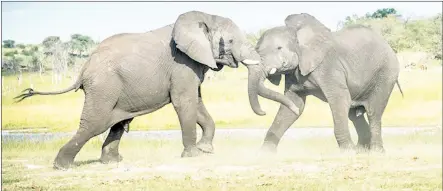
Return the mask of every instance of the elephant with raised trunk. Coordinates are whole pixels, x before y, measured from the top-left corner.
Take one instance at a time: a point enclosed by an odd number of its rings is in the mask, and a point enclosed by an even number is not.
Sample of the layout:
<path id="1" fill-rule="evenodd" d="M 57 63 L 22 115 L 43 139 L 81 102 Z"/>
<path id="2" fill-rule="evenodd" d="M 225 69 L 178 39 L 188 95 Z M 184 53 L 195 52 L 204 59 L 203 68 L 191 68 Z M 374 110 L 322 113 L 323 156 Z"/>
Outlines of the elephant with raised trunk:
<path id="1" fill-rule="evenodd" d="M 357 25 L 349 27 L 336 32 L 332 32 L 311 15 L 303 13 L 290 15 L 285 19 L 286 25 L 273 28 L 266 31 L 257 42 L 256 49 L 262 58 L 260 64 L 247 65 L 249 74 L 248 90 L 250 103 L 254 112 L 259 115 L 264 115 L 257 98 L 258 95 L 268 98 L 284 97 L 278 112 L 265 138 L 262 149 L 275 152 L 278 144 L 285 131 L 297 120 L 302 113 L 305 106 L 306 96 L 312 95 L 328 103 L 332 112 L 335 138 L 341 150 L 353 150 L 357 148 L 363 148 L 358 150 L 370 150 L 384 152 L 381 130 L 381 119 L 391 93 L 396 83 L 401 92 L 402 91 L 398 83 L 399 63 L 395 53 L 384 38 L 367 27 Z M 263 84 L 265 79 L 276 85 L 280 83 L 282 75 L 285 75 L 285 91 L 284 96 L 268 89 Z M 358 135 L 358 143 L 356 147 L 351 139 L 348 127 L 348 119 L 352 120 Z M 368 121 L 363 117 L 366 111 Z"/>
<path id="2" fill-rule="evenodd" d="M 252 45 L 248 43 L 245 36 L 232 20 L 219 16 L 196 11 L 191 11 L 180 15 L 175 23 L 146 33 L 128 33 L 112 36 L 100 43 L 83 67 L 77 82 L 67 89 L 55 92 L 39 92 L 31 89 L 16 98 L 20 100 L 35 95 L 51 95 L 65 93 L 72 90 L 83 89 L 85 96 L 85 100 L 78 131 L 71 140 L 62 147 L 55 159 L 54 164 L 55 169 L 66 169 L 72 164 L 76 155 L 86 142 L 93 137 L 102 133 L 111 128 L 102 148 L 101 162 L 106 162 L 123 160 L 118 151 L 120 140 L 124 131 L 129 129 L 129 123 L 135 117 L 153 112 L 172 102 L 178 116 L 182 132 L 182 139 L 184 147 L 181 157 L 192 157 L 207 152 L 214 152 L 212 143 L 215 129 L 215 124 L 202 101 L 200 86 L 203 81 L 205 73 L 210 69 L 217 71 L 222 69 L 226 65 L 233 68 L 237 68 L 239 62 L 250 64 L 258 63 L 260 58 Z M 196 123 L 202 128 L 203 134 L 201 139 L 197 144 L 196 137 Z"/>

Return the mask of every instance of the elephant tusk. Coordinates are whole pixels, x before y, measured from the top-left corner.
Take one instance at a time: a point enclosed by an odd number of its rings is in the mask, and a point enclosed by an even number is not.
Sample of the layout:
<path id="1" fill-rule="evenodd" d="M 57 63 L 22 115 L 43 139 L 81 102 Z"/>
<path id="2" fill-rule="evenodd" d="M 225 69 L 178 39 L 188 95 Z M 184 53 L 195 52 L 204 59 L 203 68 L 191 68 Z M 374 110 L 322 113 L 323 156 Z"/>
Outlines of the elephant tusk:
<path id="1" fill-rule="evenodd" d="M 256 60 L 254 60 L 246 59 L 242 61 L 243 64 L 250 65 L 256 65 L 260 62 Z"/>
<path id="2" fill-rule="evenodd" d="M 270 75 L 274 74 L 277 70 L 276 68 L 272 68 L 269 73 Z"/>

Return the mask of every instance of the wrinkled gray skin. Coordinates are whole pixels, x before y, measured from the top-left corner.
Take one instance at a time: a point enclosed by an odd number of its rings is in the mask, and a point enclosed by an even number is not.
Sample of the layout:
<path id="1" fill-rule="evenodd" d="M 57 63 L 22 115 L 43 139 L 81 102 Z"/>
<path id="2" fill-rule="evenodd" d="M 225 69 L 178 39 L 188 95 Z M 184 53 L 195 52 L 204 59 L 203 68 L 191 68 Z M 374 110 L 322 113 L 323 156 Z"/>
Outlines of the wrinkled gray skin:
<path id="1" fill-rule="evenodd" d="M 262 146 L 263 150 L 275 152 L 278 144 L 285 131 L 297 120 L 303 111 L 306 101 L 306 96 L 312 95 L 328 103 L 332 112 L 334 125 L 334 133 L 338 144 L 341 150 L 357 149 L 351 139 L 348 127 L 348 118 L 352 121 L 357 131 L 358 137 L 358 151 L 369 150 L 384 152 L 381 130 L 381 119 L 391 93 L 399 75 L 399 63 L 394 52 L 384 39 L 370 29 L 362 26 L 355 26 L 333 33 L 312 16 L 303 13 L 288 16 L 285 21 L 286 26 L 277 27 L 270 29 L 263 34 L 258 43 L 256 48 L 262 59 L 262 63 L 255 65 L 247 65 L 249 72 L 249 96 L 251 107 L 257 115 L 264 115 L 257 98 L 263 90 L 275 97 L 279 94 L 264 87 L 263 83 L 266 78 L 276 85 L 280 84 L 281 76 L 285 74 L 285 100 L 282 104 L 267 134 Z M 293 102 L 300 110 L 299 114 L 292 112 L 288 107 L 287 102 Z M 363 117 L 366 111 L 369 122 Z"/>
<path id="2" fill-rule="evenodd" d="M 122 161 L 118 149 L 120 140 L 124 131 L 129 129 L 129 123 L 135 117 L 156 111 L 166 105 L 172 103 L 177 113 L 182 131 L 182 139 L 184 147 L 181 157 L 192 157 L 207 152 L 213 152 L 213 141 L 215 125 L 213 120 L 203 104 L 200 89 L 205 73 L 210 69 L 218 71 L 225 65 L 234 68 L 238 67 L 238 62 L 259 62 L 260 57 L 237 26 L 230 19 L 195 11 L 180 14 L 175 23 L 146 33 L 118 34 L 103 41 L 91 55 L 89 60 L 83 67 L 78 82 L 67 89 L 57 92 L 37 92 L 32 90 L 17 97 L 22 99 L 33 95 L 50 95 L 63 93 L 80 88 L 85 91 L 85 100 L 79 129 L 74 137 L 61 148 L 54 162 L 54 168 L 59 169 L 66 169 L 72 164 L 76 155 L 85 143 L 93 137 L 102 133 L 111 128 L 109 134 L 102 147 L 101 162 Z M 203 133 L 201 140 L 196 144 L 196 124 L 202 127 Z"/>

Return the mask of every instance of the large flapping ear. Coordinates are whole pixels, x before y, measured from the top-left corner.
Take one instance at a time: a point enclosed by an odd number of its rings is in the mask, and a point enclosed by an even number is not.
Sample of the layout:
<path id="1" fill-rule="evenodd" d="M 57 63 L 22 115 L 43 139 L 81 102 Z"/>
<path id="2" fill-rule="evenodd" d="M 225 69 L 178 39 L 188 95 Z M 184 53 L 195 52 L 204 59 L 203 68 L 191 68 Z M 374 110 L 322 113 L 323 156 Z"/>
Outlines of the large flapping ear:
<path id="1" fill-rule="evenodd" d="M 299 56 L 299 68 L 302 75 L 304 76 L 310 73 L 318 67 L 323 61 L 323 60 L 332 49 L 334 45 L 331 32 L 328 28 L 327 28 L 316 19 L 312 16 L 308 14 L 303 13 L 301 14 L 296 14 L 290 15 L 285 19 L 285 23 L 287 27 L 293 28 L 296 32 L 298 43 L 300 48 L 301 56 Z"/>
<path id="2" fill-rule="evenodd" d="M 175 42 L 178 49 L 186 54 L 191 58 L 196 61 L 200 63 L 208 66 L 214 69 L 218 68 L 217 67 L 216 62 L 213 56 L 212 48 L 211 43 L 209 39 L 210 33 L 210 20 L 211 16 L 207 14 L 200 12 L 196 11 L 192 11 L 180 15 L 176 21 L 174 27 L 172 34 L 172 37 Z"/>

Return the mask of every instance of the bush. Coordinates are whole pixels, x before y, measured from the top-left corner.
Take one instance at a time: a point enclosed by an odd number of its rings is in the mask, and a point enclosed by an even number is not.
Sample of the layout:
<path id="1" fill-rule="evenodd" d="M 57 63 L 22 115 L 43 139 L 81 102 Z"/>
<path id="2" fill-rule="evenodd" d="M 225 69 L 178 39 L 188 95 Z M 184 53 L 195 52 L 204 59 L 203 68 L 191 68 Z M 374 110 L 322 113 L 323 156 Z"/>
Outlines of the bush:
<path id="1" fill-rule="evenodd" d="M 397 15 L 390 14 L 383 18 L 373 18 L 367 15 L 363 17 L 359 17 L 355 16 L 351 17 L 347 17 L 344 23 L 345 28 L 355 24 L 360 24 L 371 28 L 382 35 L 396 52 L 407 51 L 414 51 L 431 53 L 433 58 L 441 59 L 442 55 L 442 19 L 441 14 L 429 18 L 409 20 L 411 19 L 404 19 Z"/>

